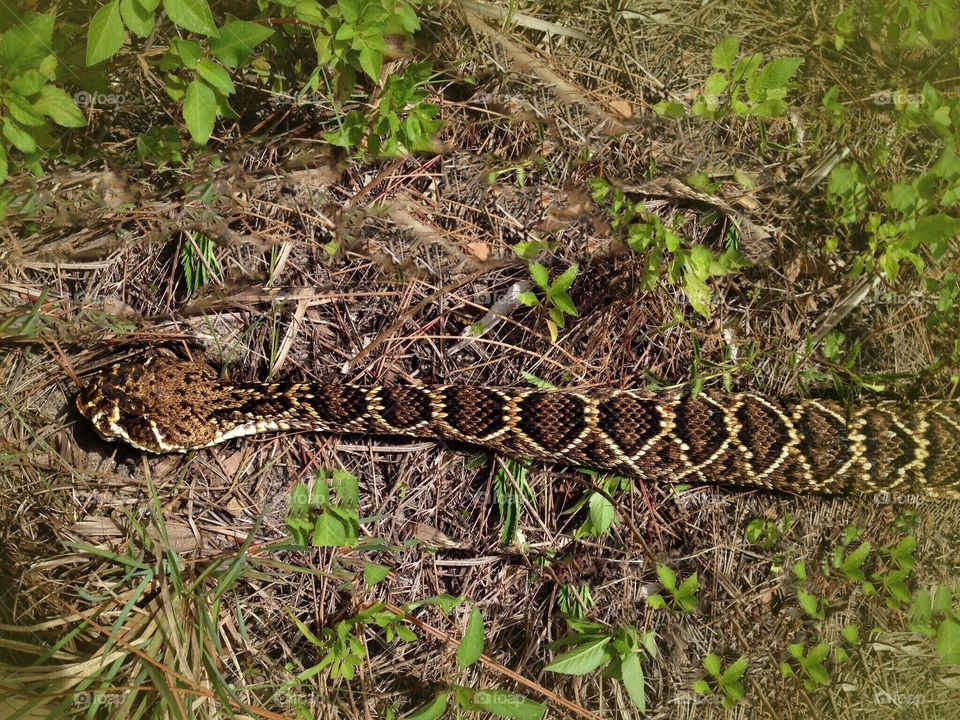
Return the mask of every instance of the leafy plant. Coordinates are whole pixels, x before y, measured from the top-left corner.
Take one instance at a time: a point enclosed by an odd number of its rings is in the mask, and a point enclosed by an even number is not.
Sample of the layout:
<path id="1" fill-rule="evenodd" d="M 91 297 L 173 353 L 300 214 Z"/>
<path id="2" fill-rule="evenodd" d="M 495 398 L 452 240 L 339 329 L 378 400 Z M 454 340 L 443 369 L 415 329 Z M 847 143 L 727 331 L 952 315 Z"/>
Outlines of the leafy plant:
<path id="1" fill-rule="evenodd" d="M 720 658 L 711 652 L 704 659 L 703 663 L 708 674 L 712 679 L 712 683 L 704 679 L 700 679 L 694 682 L 692 688 L 698 695 L 707 696 L 712 694 L 716 688 L 723 694 L 723 706 L 728 709 L 744 698 L 745 690 L 740 680 L 746 671 L 748 664 L 747 658 L 742 656 L 724 670 Z"/>
<path id="2" fill-rule="evenodd" d="M 715 253 L 704 245 L 688 243 L 656 215 L 647 211 L 642 201 L 632 202 L 620 188 L 615 188 L 602 178 L 592 178 L 590 184 L 594 201 L 607 207 L 611 220 L 612 229 L 624 234 L 627 246 L 645 257 L 642 282 L 645 289 L 653 289 L 664 274 L 672 285 L 681 284 L 693 309 L 705 318 L 710 318 L 711 294 L 708 283 L 709 279 L 732 273 L 747 264 L 733 245 L 722 253 Z"/>
<path id="3" fill-rule="evenodd" d="M 772 549 L 789 530 L 792 524 L 792 516 L 788 511 L 779 523 L 775 521 L 762 518 L 754 518 L 749 521 L 745 529 L 745 540 L 765 550 Z"/>
<path id="4" fill-rule="evenodd" d="M 302 483 L 298 483 L 291 492 L 289 513 L 286 522 L 295 543 L 299 545 L 311 545 L 315 547 L 351 547 L 357 544 L 359 529 L 359 491 L 357 479 L 354 475 L 341 470 L 328 471 L 322 470 L 317 472 L 311 491 Z M 338 499 L 335 503 L 331 498 L 331 490 L 335 491 Z"/>
<path id="5" fill-rule="evenodd" d="M 428 94 L 423 88 L 429 81 L 432 72 L 431 65 L 424 63 L 410 65 L 402 75 L 391 75 L 384 84 L 375 112 L 368 115 L 359 110 L 352 110 L 345 115 L 337 130 L 324 133 L 324 138 L 333 145 L 353 149 L 365 143 L 366 152 L 375 157 L 394 157 L 418 151 L 430 151 L 435 149 L 433 137 L 441 128 L 442 122 L 437 118 L 440 106 L 424 101 Z"/>
<path id="6" fill-rule="evenodd" d="M 787 662 L 782 662 L 780 666 L 781 674 L 784 678 L 793 677 L 799 673 L 802 678 L 805 689 L 812 691 L 830 683 L 830 676 L 824 664 L 830 653 L 830 646 L 825 642 L 821 642 L 807 650 L 803 643 L 795 643 L 788 645 L 788 651 L 795 663 L 797 671 Z"/>
<path id="7" fill-rule="evenodd" d="M 548 324 L 552 339 L 556 342 L 558 335 L 558 328 L 565 327 L 565 316 L 578 316 L 577 309 L 567 292 L 572 285 L 577 275 L 579 268 L 576 262 L 551 281 L 549 270 L 537 261 L 529 261 L 529 269 L 531 276 L 544 295 L 543 301 L 532 291 L 523 292 L 517 297 L 520 302 L 530 307 L 538 306 L 542 303 L 547 307 L 549 319 Z"/>
<path id="8" fill-rule="evenodd" d="M 739 40 L 733 36 L 727 36 L 714 47 L 711 54 L 711 62 L 714 72 L 707 78 L 702 92 L 695 100 L 690 111 L 693 116 L 717 121 L 731 114 L 743 117 L 753 117 L 768 119 L 785 115 L 788 108 L 785 98 L 789 88 L 791 79 L 804 60 L 800 57 L 788 56 L 776 58 L 764 64 L 762 53 L 757 52 L 736 60 L 741 52 Z M 686 116 L 685 108 L 680 103 L 664 100 L 654 105 L 654 110 L 662 116 L 676 119 Z"/>
<path id="9" fill-rule="evenodd" d="M 498 466 L 494 474 L 492 484 L 500 514 L 501 526 L 500 541 L 505 544 L 514 542 L 516 538 L 523 506 L 523 498 L 532 503 L 534 499 L 534 494 L 528 478 L 528 470 L 525 464 L 517 460 L 507 459 L 503 464 Z"/>
<path id="10" fill-rule="evenodd" d="M 956 607 L 954 595 L 946 585 L 940 584 L 934 588 L 932 595 L 928 590 L 918 591 L 911 601 L 911 619 L 907 626 L 913 631 L 922 633 L 935 640 L 936 649 L 944 664 L 953 665 L 960 665 L 960 610 Z"/>
<path id="11" fill-rule="evenodd" d="M 568 619 L 568 623 L 575 633 L 552 644 L 553 648 L 570 648 L 547 665 L 544 670 L 571 675 L 585 675 L 605 666 L 603 676 L 620 679 L 633 703 L 642 713 L 646 711 L 645 684 L 642 661 L 656 659 L 657 651 L 654 631 L 640 632 L 635 628 L 627 627 L 615 632 L 606 631 L 603 625 L 586 621 Z"/>
<path id="12" fill-rule="evenodd" d="M 602 492 L 597 490 L 589 490 L 570 508 L 563 514 L 573 514 L 585 507 L 589 508 L 587 517 L 575 533 L 575 537 L 579 538 L 591 536 L 598 537 L 605 535 L 616 521 L 616 508 L 610 499 L 618 492 L 628 489 L 630 485 L 629 479 L 620 476 L 612 475 L 601 476 L 599 472 L 586 468 L 581 468 L 580 472 L 588 475 L 598 482 Z"/>
<path id="13" fill-rule="evenodd" d="M 58 137 L 51 131 L 54 125 L 67 128 L 78 128 L 86 125 L 86 119 L 74 100 L 56 83 L 64 69 L 54 49 L 55 13 L 45 14 L 26 12 L 19 22 L 0 35 L 0 101 L 0 185 L 7 179 L 13 161 L 34 174 L 41 174 L 40 163 L 47 153 L 58 144 Z M 19 161 L 11 154 L 14 149 L 19 153 Z"/>
<path id="14" fill-rule="evenodd" d="M 327 670 L 332 678 L 353 679 L 357 668 L 362 665 L 366 657 L 366 647 L 362 638 L 365 627 L 371 625 L 383 630 L 388 643 L 396 639 L 406 642 L 416 642 L 416 635 L 404 623 L 404 618 L 392 610 L 385 608 L 382 603 L 377 603 L 346 619 L 338 622 L 332 627 L 324 628 L 316 635 L 288 609 L 288 614 L 306 639 L 317 648 L 321 656 L 319 661 L 298 675 L 299 681 L 313 676 L 322 671 Z"/>
<path id="15" fill-rule="evenodd" d="M 678 578 L 675 572 L 667 566 L 657 563 L 656 570 L 658 577 L 665 590 L 669 593 L 671 600 L 670 604 L 661 594 L 655 594 L 648 597 L 646 602 L 654 608 L 663 609 L 669 606 L 684 612 L 692 612 L 697 609 L 698 605 L 697 593 L 699 589 L 698 577 L 696 572 L 688 576 L 678 584 Z"/>

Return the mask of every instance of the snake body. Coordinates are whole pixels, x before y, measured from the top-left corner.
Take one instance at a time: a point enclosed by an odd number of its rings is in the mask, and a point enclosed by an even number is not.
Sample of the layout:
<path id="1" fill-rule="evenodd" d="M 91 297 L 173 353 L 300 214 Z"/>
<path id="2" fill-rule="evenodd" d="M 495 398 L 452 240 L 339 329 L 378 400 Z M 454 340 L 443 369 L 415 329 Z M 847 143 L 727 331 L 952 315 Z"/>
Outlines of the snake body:
<path id="1" fill-rule="evenodd" d="M 218 380 L 208 366 L 156 356 L 141 362 L 118 364 L 93 376 L 77 398 L 77 406 L 106 440 L 121 439 L 138 448 L 154 453 L 183 452 L 254 434 L 289 430 L 425 437 L 480 446 L 507 456 L 589 467 L 645 479 L 729 484 L 800 493 L 857 494 L 887 492 L 960 499 L 960 400 L 905 401 L 877 400 L 849 407 L 832 400 L 778 398 L 749 393 L 684 395 L 623 390 L 588 391 L 513 389 L 478 386 L 366 386 L 285 382 L 247 383 Z"/>

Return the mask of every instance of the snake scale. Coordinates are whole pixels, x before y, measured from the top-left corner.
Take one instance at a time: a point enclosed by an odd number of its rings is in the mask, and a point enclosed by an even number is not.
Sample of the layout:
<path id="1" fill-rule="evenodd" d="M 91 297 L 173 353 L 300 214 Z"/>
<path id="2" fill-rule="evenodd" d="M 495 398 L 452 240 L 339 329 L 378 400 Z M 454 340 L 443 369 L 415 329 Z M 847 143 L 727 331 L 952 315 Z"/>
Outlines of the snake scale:
<path id="1" fill-rule="evenodd" d="M 478 386 L 363 386 L 288 382 L 248 383 L 218 380 L 209 366 L 157 356 L 143 361 L 115 365 L 94 375 L 77 397 L 77 407 L 106 440 L 121 439 L 149 453 L 182 452 L 253 434 L 289 430 L 424 437 L 477 445 L 507 456 L 596 468 L 643 479 L 730 484 L 798 493 L 912 493 L 960 501 L 960 400 L 905 401 L 876 400 L 850 406 L 831 400 L 778 398 L 749 393 L 684 395 L 623 390 L 588 391 L 513 389 Z"/>

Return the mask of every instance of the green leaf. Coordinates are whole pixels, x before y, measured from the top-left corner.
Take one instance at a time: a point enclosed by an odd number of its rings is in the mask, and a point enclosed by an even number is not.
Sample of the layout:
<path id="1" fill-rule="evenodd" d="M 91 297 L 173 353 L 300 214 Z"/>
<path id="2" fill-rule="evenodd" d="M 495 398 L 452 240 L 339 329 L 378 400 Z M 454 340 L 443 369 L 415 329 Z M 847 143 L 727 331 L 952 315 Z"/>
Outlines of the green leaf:
<path id="1" fill-rule="evenodd" d="M 846 624 L 842 630 L 843 637 L 850 645 L 856 645 L 859 641 L 860 634 L 859 627 L 853 624 Z"/>
<path id="2" fill-rule="evenodd" d="M 71 97 L 62 89 L 53 85 L 45 85 L 40 92 L 40 96 L 34 103 L 35 110 L 47 116 L 57 124 L 64 127 L 82 127 L 86 125 L 86 120 L 82 112 Z"/>
<path id="3" fill-rule="evenodd" d="M 712 690 L 708 682 L 702 679 L 699 679 L 693 682 L 692 687 L 693 691 L 699 695 L 705 696 L 711 694 Z"/>
<path id="4" fill-rule="evenodd" d="M 646 709 L 645 702 L 645 679 L 639 656 L 636 652 L 631 652 L 622 659 L 620 667 L 621 678 L 631 700 L 641 713 L 645 713 Z"/>
<path id="5" fill-rule="evenodd" d="M 705 668 L 710 675 L 716 678 L 720 678 L 722 670 L 720 658 L 713 653 L 709 653 L 704 659 L 703 663 Z"/>
<path id="6" fill-rule="evenodd" d="M 11 118 L 21 125 L 28 127 L 40 127 L 46 124 L 41 114 L 35 111 L 30 102 L 15 93 L 9 92 L 3 98 L 5 106 Z"/>
<path id="7" fill-rule="evenodd" d="M 677 578 L 676 574 L 672 569 L 665 565 L 657 563 L 656 567 L 656 571 L 661 584 L 667 589 L 671 591 L 675 590 L 677 585 Z"/>
<path id="8" fill-rule="evenodd" d="M 368 563 L 364 565 L 363 575 L 365 584 L 369 587 L 373 587 L 387 577 L 392 569 L 389 566 L 372 563 Z"/>
<path id="9" fill-rule="evenodd" d="M 550 288 L 551 291 L 564 292 L 568 290 L 572 285 L 578 273 L 579 267 L 577 263 L 574 263 L 555 279 Z"/>
<path id="10" fill-rule="evenodd" d="M 574 675 L 583 675 L 593 671 L 607 660 L 606 647 L 610 641 L 611 637 L 601 637 L 584 643 L 558 657 L 546 666 L 545 670 L 560 673 Z"/>
<path id="11" fill-rule="evenodd" d="M 481 657 L 484 646 L 484 632 L 482 615 L 475 605 L 471 611 L 463 637 L 457 649 L 456 657 L 458 666 L 462 669 L 472 665 Z"/>
<path id="12" fill-rule="evenodd" d="M 3 126 L 2 131 L 5 138 L 15 147 L 23 153 L 27 154 L 32 153 L 36 150 L 36 142 L 31 134 L 20 127 L 9 118 L 3 118 Z"/>
<path id="13" fill-rule="evenodd" d="M 808 592 L 801 589 L 802 590 L 798 590 L 798 599 L 802 607 L 809 617 L 816 619 L 820 617 L 819 605 L 818 600 L 815 596 Z"/>
<path id="14" fill-rule="evenodd" d="M 124 40 L 124 33 L 119 0 L 112 0 L 98 9 L 90 23 L 87 34 L 86 56 L 85 61 L 87 66 L 91 66 L 110 58 L 120 50 Z"/>
<path id="15" fill-rule="evenodd" d="M 741 656 L 724 671 L 720 678 L 720 683 L 723 685 L 731 684 L 741 678 L 745 672 L 748 666 L 748 661 L 746 657 Z"/>
<path id="16" fill-rule="evenodd" d="M 43 15 L 28 12 L 13 14 L 9 16 L 17 22 L 0 36 L 0 66 L 4 67 L 5 78 L 15 77 L 16 71 L 27 68 L 35 68 L 53 53 L 52 40 L 56 11 Z"/>
<path id="17" fill-rule="evenodd" d="M 905 239 L 911 242 L 925 244 L 929 249 L 936 260 L 941 259 L 946 253 L 949 248 L 949 241 L 956 237 L 960 232 L 960 219 L 941 213 L 919 218 L 914 228 L 905 234 Z"/>
<path id="18" fill-rule="evenodd" d="M 223 95 L 231 95 L 236 91 L 229 74 L 224 68 L 213 61 L 203 58 L 198 61 L 196 69 L 198 73 L 206 82 Z"/>
<path id="19" fill-rule="evenodd" d="M 0 143 L 0 184 L 2 184 L 6 179 L 8 175 L 9 167 L 5 148 L 3 143 Z"/>
<path id="20" fill-rule="evenodd" d="M 439 694 L 432 700 L 412 713 L 406 716 L 404 720 L 436 720 L 442 716 L 446 710 L 451 692 L 447 691 Z"/>
<path id="21" fill-rule="evenodd" d="M 379 82 L 383 56 L 381 51 L 368 47 L 364 47 L 359 54 L 359 63 L 362 70 L 375 82 Z"/>
<path id="22" fill-rule="evenodd" d="M 212 13 L 206 0 L 163 0 L 163 7 L 169 18 L 179 27 L 204 36 L 213 37 L 219 37 Z"/>
<path id="23" fill-rule="evenodd" d="M 315 521 L 314 531 L 311 542 L 314 547 L 354 547 L 357 543 L 357 527 L 354 516 L 348 511 L 343 511 L 336 507 L 330 507 L 318 516 Z"/>
<path id="24" fill-rule="evenodd" d="M 960 665 L 960 623 L 951 617 L 947 617 L 940 625 L 937 631 L 936 643 L 936 647 L 943 663 L 949 665 Z"/>
<path id="25" fill-rule="evenodd" d="M 663 609 L 667 607 L 666 602 L 661 594 L 655 594 L 647 597 L 647 604 L 656 609 Z"/>
<path id="26" fill-rule="evenodd" d="M 48 78 L 38 70 L 34 69 L 30 69 L 9 80 L 9 89 L 15 93 L 26 98 L 35 95 L 48 82 Z"/>
<path id="27" fill-rule="evenodd" d="M 205 144 L 212 133 L 216 117 L 217 106 L 215 93 L 208 85 L 198 79 L 194 79 L 187 87 L 182 109 L 184 120 L 193 140 L 200 145 Z"/>
<path id="28" fill-rule="evenodd" d="M 254 22 L 246 21 L 232 21 L 221 27 L 219 37 L 210 40 L 209 45 L 210 53 L 226 66 L 235 68 L 245 63 L 251 51 L 259 44 L 274 35 L 274 30 Z"/>
<path id="29" fill-rule="evenodd" d="M 534 281 L 538 286 L 545 290 L 549 288 L 549 272 L 543 265 L 532 260 L 529 264 L 529 270 Z"/>
<path id="30" fill-rule="evenodd" d="M 653 108 L 656 113 L 662 117 L 670 119 L 680 119 L 684 118 L 686 114 L 684 106 L 680 103 L 664 100 L 655 104 Z"/>
<path id="31" fill-rule="evenodd" d="M 718 97 L 722 95 L 728 84 L 728 80 L 725 74 L 720 72 L 715 72 L 709 76 L 704 86 L 704 93 L 705 95 Z"/>
<path id="32" fill-rule="evenodd" d="M 738 38 L 734 36 L 727 36 L 714 47 L 711 53 L 711 61 L 712 65 L 715 69 L 729 71 L 732 67 L 734 61 L 740 52 L 740 46 Z"/>
<path id="33" fill-rule="evenodd" d="M 776 58 L 767 63 L 760 72 L 757 81 L 760 88 L 765 89 L 784 88 L 803 62 L 803 57 L 788 56 Z"/>
<path id="34" fill-rule="evenodd" d="M 814 664 L 821 663 L 829 654 L 829 645 L 825 642 L 821 642 L 810 650 L 806 658 L 805 664 Z"/>
<path id="35" fill-rule="evenodd" d="M 123 21 L 130 30 L 139 37 L 144 38 L 148 36 L 152 31 L 155 25 L 155 21 L 153 9 L 147 9 L 137 0 L 120 0 L 120 9 Z"/>
<path id="36" fill-rule="evenodd" d="M 572 300 L 566 292 L 560 291 L 555 291 L 552 287 L 549 292 L 549 296 L 553 304 L 560 310 L 567 315 L 578 316 L 578 311 Z"/>
<path id="37" fill-rule="evenodd" d="M 590 496 L 588 503 L 589 507 L 589 517 L 592 528 L 597 535 L 601 535 L 607 532 L 615 520 L 616 514 L 613 504 L 603 495 L 594 491 Z"/>
<path id="38" fill-rule="evenodd" d="M 691 306 L 696 312 L 708 320 L 711 316 L 711 295 L 709 287 L 705 281 L 692 272 L 684 272 L 684 288 Z"/>
<path id="39" fill-rule="evenodd" d="M 514 720 L 541 720 L 546 712 L 546 706 L 516 694 L 501 690 L 478 690 L 473 693 L 470 704 L 470 709 L 477 709 L 484 710 L 498 717 L 507 718 Z"/>
<path id="40" fill-rule="evenodd" d="M 540 302 L 535 293 L 530 291 L 526 291 L 517 295 L 517 301 L 529 307 L 536 307 Z"/>

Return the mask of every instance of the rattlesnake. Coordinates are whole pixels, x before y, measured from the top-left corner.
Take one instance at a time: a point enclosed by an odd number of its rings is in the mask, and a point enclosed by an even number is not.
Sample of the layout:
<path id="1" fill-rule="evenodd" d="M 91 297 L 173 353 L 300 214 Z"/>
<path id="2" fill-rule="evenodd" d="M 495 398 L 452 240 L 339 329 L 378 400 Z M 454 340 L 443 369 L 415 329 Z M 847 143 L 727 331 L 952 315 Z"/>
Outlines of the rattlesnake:
<path id="1" fill-rule="evenodd" d="M 651 480 L 723 483 L 800 493 L 914 493 L 960 500 L 960 400 L 903 401 L 873 400 L 848 407 L 834 400 L 780 398 L 748 393 L 684 395 L 623 390 L 591 391 L 512 389 L 478 386 L 363 386 L 288 382 L 248 383 L 218 380 L 207 365 L 156 356 L 141 362 L 119 364 L 95 374 L 77 398 L 76 405 L 106 440 L 121 439 L 149 453 L 182 452 L 257 433 L 291 430 L 426 437 L 480 446 L 504 455 L 593 468 Z"/>

